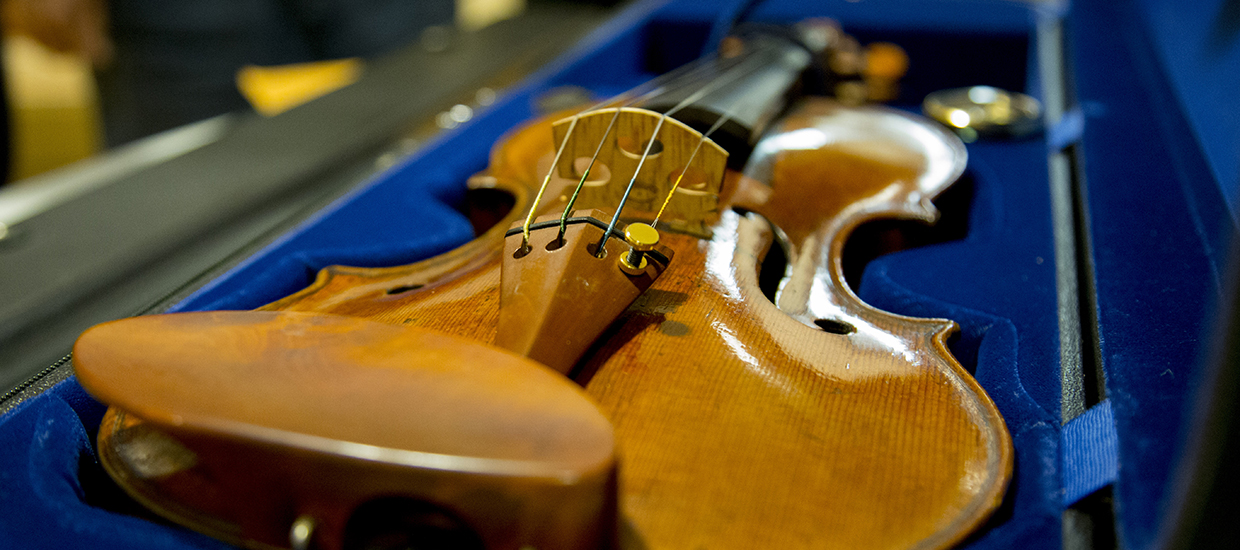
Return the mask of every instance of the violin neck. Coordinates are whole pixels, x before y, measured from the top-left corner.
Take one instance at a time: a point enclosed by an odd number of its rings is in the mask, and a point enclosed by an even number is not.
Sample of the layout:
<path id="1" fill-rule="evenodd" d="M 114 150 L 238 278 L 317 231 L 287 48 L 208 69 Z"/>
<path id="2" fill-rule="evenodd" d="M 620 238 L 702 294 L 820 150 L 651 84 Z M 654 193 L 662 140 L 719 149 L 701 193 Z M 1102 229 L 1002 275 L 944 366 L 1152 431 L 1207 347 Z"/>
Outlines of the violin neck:
<path id="1" fill-rule="evenodd" d="M 695 70 L 667 83 L 667 92 L 653 99 L 648 109 L 664 113 L 695 95 L 702 95 L 674 111 L 673 117 L 703 132 L 725 119 L 710 137 L 730 153 L 729 167 L 740 170 L 763 131 L 783 112 L 793 96 L 799 94 L 802 75 L 810 65 L 813 57 L 807 48 L 790 37 L 764 33 L 751 33 L 741 37 L 730 37 L 724 48 L 725 52 L 704 61 L 701 70 Z"/>

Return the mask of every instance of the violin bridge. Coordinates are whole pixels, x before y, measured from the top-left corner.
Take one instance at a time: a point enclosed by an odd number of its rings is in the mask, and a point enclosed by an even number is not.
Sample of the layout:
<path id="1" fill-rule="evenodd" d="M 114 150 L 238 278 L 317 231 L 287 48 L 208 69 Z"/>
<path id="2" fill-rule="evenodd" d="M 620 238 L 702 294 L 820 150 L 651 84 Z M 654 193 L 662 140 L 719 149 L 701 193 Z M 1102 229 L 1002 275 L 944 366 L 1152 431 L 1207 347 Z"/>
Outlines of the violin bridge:
<path id="1" fill-rule="evenodd" d="M 566 374 L 602 331 L 654 282 L 670 262 L 672 251 L 665 247 L 636 245 L 632 247 L 622 238 L 609 239 L 601 258 L 595 249 L 604 231 L 606 214 L 600 210 L 574 211 L 563 237 L 559 239 L 559 216 L 544 216 L 531 226 L 530 246 L 523 248 L 521 226 L 515 225 L 506 238 L 502 262 L 500 308 L 495 345 L 525 356 Z M 634 269 L 629 258 L 636 248 L 641 248 L 639 267 Z"/>
<path id="2" fill-rule="evenodd" d="M 687 125 L 670 117 L 664 119 L 645 162 L 641 163 L 642 156 L 663 115 L 648 109 L 618 108 L 601 109 L 580 115 L 556 168 L 561 177 L 575 181 L 581 178 L 594 159 L 593 165 L 574 207 L 583 209 L 598 208 L 614 210 L 620 202 L 630 181 L 634 183 L 625 207 L 624 219 L 652 221 L 670 194 L 671 198 L 658 226 L 704 238 L 711 236 L 709 228 L 718 218 L 718 204 L 728 156 L 727 152 L 713 141 Z M 553 127 L 555 143 L 563 143 L 573 121 L 571 117 L 556 122 Z M 641 171 L 633 181 L 640 163 Z"/>

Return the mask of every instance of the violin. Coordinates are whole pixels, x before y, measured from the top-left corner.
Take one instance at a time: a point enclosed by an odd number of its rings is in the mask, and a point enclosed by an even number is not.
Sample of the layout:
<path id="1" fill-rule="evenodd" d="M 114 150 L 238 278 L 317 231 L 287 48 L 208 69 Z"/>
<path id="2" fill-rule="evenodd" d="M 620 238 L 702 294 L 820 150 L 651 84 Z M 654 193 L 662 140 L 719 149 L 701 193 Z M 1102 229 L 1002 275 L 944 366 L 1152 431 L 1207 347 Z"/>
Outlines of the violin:
<path id="1" fill-rule="evenodd" d="M 326 267 L 309 288 L 253 311 L 156 315 L 105 323 L 82 334 L 73 352 L 81 385 L 110 407 L 99 433 L 100 461 L 126 491 L 164 517 L 236 544 L 257 548 L 393 547 L 518 549 L 657 548 L 946 548 L 962 540 L 999 505 L 1013 470 L 1010 436 L 992 400 L 946 349 L 953 321 L 902 317 L 867 306 L 847 287 L 841 259 L 846 236 L 858 225 L 877 218 L 936 219 L 932 199 L 963 173 L 967 153 L 955 135 L 919 117 L 883 107 L 846 105 L 825 97 L 788 97 L 822 55 L 812 27 L 800 33 L 750 33 L 731 38 L 722 52 L 591 107 L 532 120 L 494 145 L 489 168 L 467 183 L 512 197 L 498 222 L 463 247 L 410 265 L 386 268 Z"/>

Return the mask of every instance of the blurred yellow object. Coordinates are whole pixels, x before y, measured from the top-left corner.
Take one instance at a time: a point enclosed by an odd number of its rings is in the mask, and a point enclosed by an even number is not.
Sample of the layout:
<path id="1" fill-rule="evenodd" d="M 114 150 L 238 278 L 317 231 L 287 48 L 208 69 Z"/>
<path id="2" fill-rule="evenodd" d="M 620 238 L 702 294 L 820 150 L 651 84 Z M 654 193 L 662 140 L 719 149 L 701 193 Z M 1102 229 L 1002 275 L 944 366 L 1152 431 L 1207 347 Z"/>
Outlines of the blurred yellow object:
<path id="1" fill-rule="evenodd" d="M 863 77 L 867 87 L 868 99 L 875 102 L 887 102 L 894 101 L 899 95 L 899 81 L 906 75 L 909 65 L 909 59 L 907 53 L 898 45 L 886 42 L 877 42 L 867 45 L 865 52 L 865 68 L 863 72 Z"/>
<path id="2" fill-rule="evenodd" d="M 906 75 L 909 65 L 909 59 L 907 53 L 898 45 L 886 42 L 876 42 L 867 45 L 865 53 L 866 65 L 864 72 L 866 79 L 872 78 L 897 81 Z"/>
<path id="3" fill-rule="evenodd" d="M 265 116 L 273 116 L 349 85 L 360 77 L 364 64 L 358 57 L 339 60 L 296 64 L 270 67 L 246 66 L 238 71 L 236 80 L 239 90 L 256 111 Z"/>
<path id="4" fill-rule="evenodd" d="M 3 58 L 11 120 L 11 156 L 10 180 L 18 180 L 33 176 L 93 155 L 100 149 L 102 141 L 95 87 L 89 63 L 79 57 L 52 51 L 26 35 L 9 35 L 4 38 Z"/>
<path id="5" fill-rule="evenodd" d="M 522 12 L 526 8 L 527 0 L 456 0 L 456 22 L 459 27 L 467 31 L 474 31 L 485 27 L 498 21 L 510 18 Z"/>

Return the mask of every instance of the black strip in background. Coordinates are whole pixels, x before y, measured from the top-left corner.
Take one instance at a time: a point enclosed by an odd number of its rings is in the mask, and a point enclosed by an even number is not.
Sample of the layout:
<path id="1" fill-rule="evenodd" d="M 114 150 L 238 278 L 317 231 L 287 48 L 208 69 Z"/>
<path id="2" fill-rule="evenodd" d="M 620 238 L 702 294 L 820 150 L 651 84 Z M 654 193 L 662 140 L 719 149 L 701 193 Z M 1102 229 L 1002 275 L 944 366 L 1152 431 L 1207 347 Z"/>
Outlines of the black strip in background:
<path id="1" fill-rule="evenodd" d="M 1102 402 L 1107 397 L 1105 372 L 1103 362 L 1099 332 L 1098 305 L 1093 247 L 1091 239 L 1087 186 L 1081 150 L 1074 145 L 1067 148 L 1064 152 L 1070 165 L 1072 181 L 1076 242 L 1076 262 L 1078 286 L 1079 314 L 1081 334 L 1081 354 L 1080 358 L 1084 404 L 1087 409 Z"/>
<path id="2" fill-rule="evenodd" d="M 1059 151 L 1052 151 L 1048 157 L 1048 172 L 1051 194 L 1055 234 L 1061 355 L 1062 422 L 1066 423 L 1105 399 L 1105 379 L 1098 333 L 1097 300 L 1088 210 L 1088 197 L 1080 148 L 1073 145 Z M 1047 124 L 1054 124 L 1076 104 L 1070 53 L 1070 38 L 1062 21 L 1047 20 L 1040 23 L 1037 36 L 1046 108 Z M 1062 517 L 1062 548 L 1073 550 L 1108 550 L 1117 548 L 1114 500 L 1109 486 L 1088 496 L 1065 510 Z"/>
<path id="3" fill-rule="evenodd" d="M 1059 153 L 1067 164 L 1070 181 L 1075 240 L 1075 268 L 1079 337 L 1079 386 L 1073 389 L 1080 401 L 1082 413 L 1106 398 L 1105 375 L 1098 330 L 1097 301 L 1093 250 L 1089 228 L 1088 193 L 1082 165 L 1082 153 L 1078 147 L 1070 146 Z M 1070 506 L 1064 513 L 1064 548 L 1074 550 L 1110 550 L 1118 548 L 1115 506 L 1112 487 L 1106 486 Z"/>
<path id="4" fill-rule="evenodd" d="M 533 6 L 526 14 L 462 37 L 446 52 L 431 55 L 416 46 L 370 64 L 357 83 L 272 119 L 245 119 L 219 141 L 127 177 L 18 224 L 27 245 L 0 250 L 0 370 L 1 412 L 68 375 L 72 366 L 47 367 L 65 355 L 77 335 L 93 324 L 154 309 L 203 273 L 243 259 L 235 253 L 257 241 L 267 242 L 305 215 L 309 206 L 325 204 L 375 171 L 375 159 L 439 111 L 473 97 L 473 91 L 502 77 L 509 83 L 552 60 L 609 15 L 609 10 L 567 5 L 538 9 Z M 10 396 L 8 390 L 19 386 L 27 388 Z"/>

